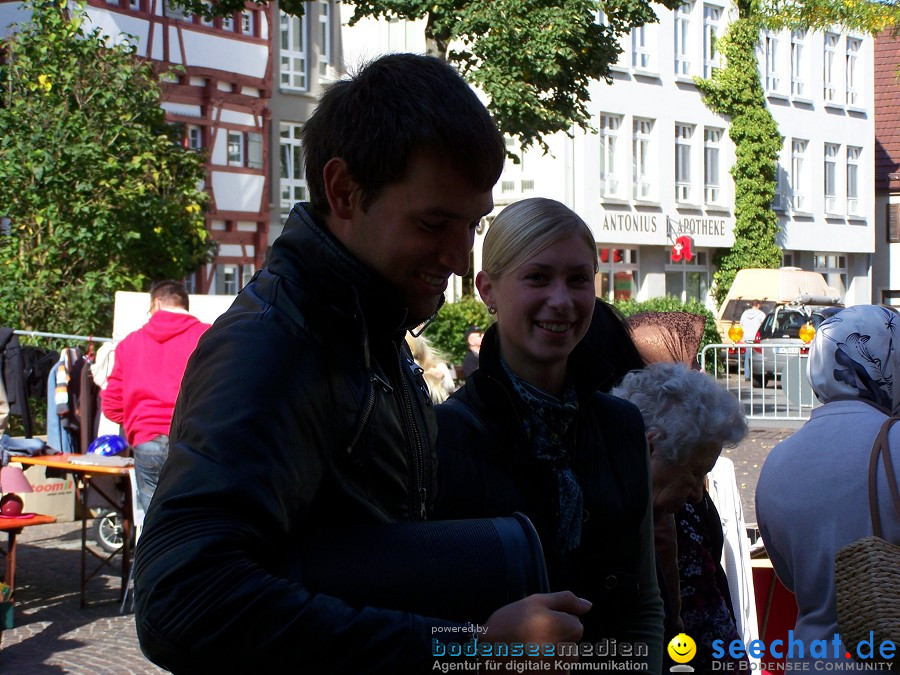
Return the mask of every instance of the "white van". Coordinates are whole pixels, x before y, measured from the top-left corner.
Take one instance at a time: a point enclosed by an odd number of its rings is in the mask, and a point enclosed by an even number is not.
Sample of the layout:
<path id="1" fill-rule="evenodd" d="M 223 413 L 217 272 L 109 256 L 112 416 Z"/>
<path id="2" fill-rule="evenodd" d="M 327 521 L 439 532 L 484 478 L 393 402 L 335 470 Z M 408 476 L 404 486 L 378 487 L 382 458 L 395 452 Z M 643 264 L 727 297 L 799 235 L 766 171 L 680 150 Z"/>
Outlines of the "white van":
<path id="1" fill-rule="evenodd" d="M 839 292 L 828 285 L 823 275 L 818 272 L 803 270 L 796 267 L 782 267 L 775 269 L 746 268 L 738 271 L 731 287 L 717 315 L 717 323 L 723 343 L 731 344 L 728 331 L 732 323 L 738 323 L 742 313 L 751 306 L 754 300 L 760 300 L 762 311 L 767 314 L 773 310 L 776 304 L 800 301 L 809 304 L 838 304 L 841 300 Z M 752 340 L 754 336 L 743 336 Z"/>

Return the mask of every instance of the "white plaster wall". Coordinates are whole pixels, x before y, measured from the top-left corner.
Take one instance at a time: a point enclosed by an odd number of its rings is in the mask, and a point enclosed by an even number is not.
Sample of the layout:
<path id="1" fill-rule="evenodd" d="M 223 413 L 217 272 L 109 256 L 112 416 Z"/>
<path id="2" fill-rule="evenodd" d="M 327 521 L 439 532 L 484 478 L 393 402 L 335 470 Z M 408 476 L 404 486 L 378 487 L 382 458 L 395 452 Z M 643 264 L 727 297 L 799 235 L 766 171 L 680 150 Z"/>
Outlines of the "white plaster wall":
<path id="1" fill-rule="evenodd" d="M 221 211 L 234 211 L 257 212 L 260 206 L 263 192 L 264 180 L 263 176 L 241 173 L 230 173 L 222 171 L 212 171 L 212 185 L 215 195 L 217 208 Z"/>
<path id="2" fill-rule="evenodd" d="M 25 11 L 20 3 L 15 1 L 11 2 L 0 2 L 0 38 L 4 38 L 11 32 L 10 28 L 13 24 L 26 22 L 30 16 L 30 12 Z"/>

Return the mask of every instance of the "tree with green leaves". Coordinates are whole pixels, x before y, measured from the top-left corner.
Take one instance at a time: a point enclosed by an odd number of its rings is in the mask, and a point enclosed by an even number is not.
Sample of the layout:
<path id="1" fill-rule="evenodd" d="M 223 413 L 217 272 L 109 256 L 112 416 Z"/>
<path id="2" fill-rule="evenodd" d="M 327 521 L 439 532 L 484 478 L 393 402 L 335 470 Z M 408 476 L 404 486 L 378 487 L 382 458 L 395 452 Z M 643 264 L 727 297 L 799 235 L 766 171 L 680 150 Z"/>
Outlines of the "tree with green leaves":
<path id="1" fill-rule="evenodd" d="M 560 132 L 571 134 L 574 126 L 590 130 L 589 87 L 592 80 L 610 80 L 610 67 L 622 52 L 617 40 L 634 26 L 657 21 L 650 0 L 476 0 L 359 0 L 354 3 L 350 26 L 366 17 L 424 20 L 427 51 L 455 65 L 469 82 L 487 94 L 489 109 L 504 134 L 518 138 L 523 149 L 536 145 L 546 151 L 545 137 Z M 244 0 L 221 0 L 213 5 L 201 0 L 177 0 L 191 12 L 208 16 L 225 15 L 244 9 Z M 304 0 L 280 0 L 280 10 L 300 17 L 304 10 Z M 659 5 L 676 8 L 682 0 L 656 0 Z M 597 20 L 602 10 L 604 21 Z"/>
<path id="2" fill-rule="evenodd" d="M 730 171 L 735 183 L 735 241 L 732 247 L 717 254 L 714 293 L 717 302 L 721 303 L 741 268 L 775 268 L 781 264 L 782 252 L 777 242 L 778 219 L 771 206 L 776 187 L 777 158 L 783 142 L 776 123 L 767 105 L 758 70 L 757 52 L 762 31 L 783 29 L 820 30 L 837 26 L 873 34 L 900 21 L 900 9 L 895 2 L 873 2 L 863 0 L 737 0 L 738 15 L 716 47 L 724 57 L 725 66 L 714 72 L 710 79 L 695 79 L 709 109 L 730 118 L 729 135 L 735 146 L 735 162 Z"/>
<path id="3" fill-rule="evenodd" d="M 158 78 L 148 62 L 137 57 L 134 45 L 128 39 L 114 44 L 97 30 L 85 32 L 83 6 L 67 11 L 66 0 L 33 0 L 25 5 L 31 12 L 30 22 L 22 25 L 4 42 L 0 75 L 0 214 L 4 218 L 0 241 L 0 309 L 3 324 L 23 329 L 86 334 L 111 334 L 114 291 L 143 289 L 155 278 L 179 278 L 211 259 L 212 245 L 202 217 L 209 198 L 201 188 L 205 173 L 203 157 L 182 147 L 177 133 L 165 121 Z"/>

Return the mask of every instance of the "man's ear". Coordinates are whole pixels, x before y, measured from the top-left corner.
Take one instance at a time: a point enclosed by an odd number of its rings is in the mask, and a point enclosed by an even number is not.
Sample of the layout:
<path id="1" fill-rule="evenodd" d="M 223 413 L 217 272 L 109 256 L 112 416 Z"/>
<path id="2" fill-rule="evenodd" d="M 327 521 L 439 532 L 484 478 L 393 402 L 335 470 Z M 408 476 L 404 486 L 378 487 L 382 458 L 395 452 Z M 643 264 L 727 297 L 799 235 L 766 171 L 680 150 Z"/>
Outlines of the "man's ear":
<path id="1" fill-rule="evenodd" d="M 351 176 L 348 165 L 343 159 L 335 157 L 329 160 L 323 169 L 323 177 L 325 190 L 331 212 L 336 217 L 343 220 L 348 220 L 352 217 L 354 204 L 359 195 L 358 186 Z"/>

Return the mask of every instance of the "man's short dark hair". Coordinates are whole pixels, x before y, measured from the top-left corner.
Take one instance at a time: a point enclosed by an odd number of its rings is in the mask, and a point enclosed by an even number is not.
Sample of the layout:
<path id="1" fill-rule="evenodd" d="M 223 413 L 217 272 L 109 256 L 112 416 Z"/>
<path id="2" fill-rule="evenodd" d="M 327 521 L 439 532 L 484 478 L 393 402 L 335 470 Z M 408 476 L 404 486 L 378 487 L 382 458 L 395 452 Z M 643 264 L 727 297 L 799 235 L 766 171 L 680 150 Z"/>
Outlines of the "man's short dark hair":
<path id="1" fill-rule="evenodd" d="M 476 333 L 483 334 L 483 330 L 477 326 L 470 326 L 465 330 L 464 337 L 467 340 L 469 336 Z"/>
<path id="2" fill-rule="evenodd" d="M 187 311 L 189 308 L 189 296 L 183 284 L 174 280 L 163 280 L 155 282 L 151 285 L 150 294 L 151 303 L 155 300 L 159 299 L 162 304 L 171 306 L 173 305 L 181 307 Z"/>
<path id="3" fill-rule="evenodd" d="M 478 189 L 489 191 L 498 179 L 505 159 L 505 141 L 485 107 L 455 69 L 437 58 L 411 54 L 390 54 L 371 61 L 352 77 L 333 83 L 322 97 L 315 112 L 302 128 L 302 139 L 310 201 L 316 213 L 324 216 L 329 210 L 323 177 L 324 165 L 334 157 L 346 161 L 351 176 L 361 187 L 363 210 L 371 204 L 384 186 L 403 180 L 413 156 L 429 154 L 452 165 Z"/>

